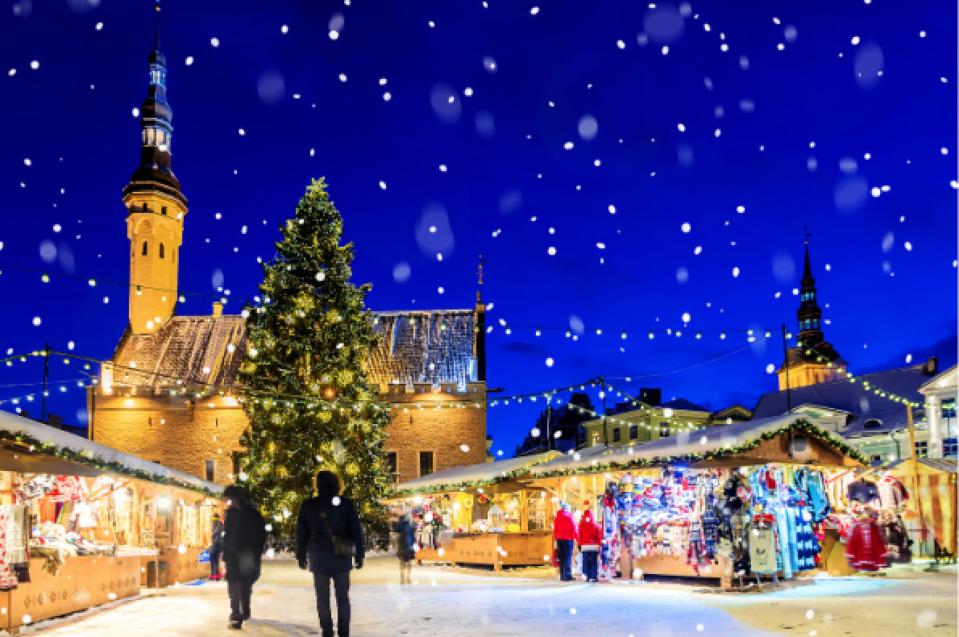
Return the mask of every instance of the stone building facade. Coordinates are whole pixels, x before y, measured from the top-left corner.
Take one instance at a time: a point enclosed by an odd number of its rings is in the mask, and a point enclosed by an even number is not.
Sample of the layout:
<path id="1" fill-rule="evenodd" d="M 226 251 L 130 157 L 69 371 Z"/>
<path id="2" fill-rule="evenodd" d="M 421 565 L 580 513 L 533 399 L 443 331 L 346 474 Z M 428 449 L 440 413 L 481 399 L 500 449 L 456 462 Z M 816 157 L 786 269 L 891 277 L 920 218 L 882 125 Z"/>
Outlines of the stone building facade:
<path id="1" fill-rule="evenodd" d="M 218 302 L 209 316 L 177 316 L 179 248 L 182 242 L 188 203 L 172 170 L 172 110 L 167 100 L 165 56 L 159 51 L 158 40 L 149 57 L 149 89 L 141 111 L 141 160 L 123 192 L 130 252 L 129 325 L 109 362 L 103 365 L 99 384 L 88 390 L 89 436 L 95 441 L 219 483 L 234 481 L 243 451 L 239 439 L 249 423 L 238 397 L 237 373 L 246 345 L 245 321 L 239 316 L 224 315 Z M 373 325 L 381 337 L 367 364 L 368 378 L 379 386 L 384 400 L 393 403 L 392 420 L 387 431 L 387 456 L 398 481 L 439 470 L 484 462 L 487 456 L 486 398 L 485 308 L 478 293 L 475 306 L 469 309 L 377 313 Z"/>

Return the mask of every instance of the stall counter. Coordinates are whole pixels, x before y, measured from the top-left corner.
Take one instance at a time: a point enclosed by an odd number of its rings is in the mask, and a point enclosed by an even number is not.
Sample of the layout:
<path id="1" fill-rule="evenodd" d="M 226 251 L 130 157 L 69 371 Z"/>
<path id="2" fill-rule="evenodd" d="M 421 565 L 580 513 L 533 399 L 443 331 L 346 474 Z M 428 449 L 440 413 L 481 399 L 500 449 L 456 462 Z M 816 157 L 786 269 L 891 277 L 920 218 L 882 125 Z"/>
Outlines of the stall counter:
<path id="1" fill-rule="evenodd" d="M 0 593 L 0 602 L 4 611 L 0 626 L 9 629 L 97 606 L 119 599 L 138 595 L 140 591 L 139 557 L 77 556 L 66 558 L 55 575 L 45 568 L 45 560 L 41 558 L 30 559 L 30 583 L 20 583 L 15 589 Z"/>
<path id="2" fill-rule="evenodd" d="M 550 533 L 542 532 L 528 532 L 526 533 L 485 533 L 454 536 L 446 545 L 438 549 L 424 548 L 416 553 L 417 562 L 444 562 L 452 564 L 487 565 L 498 571 L 505 566 L 536 566 L 550 563 L 552 551 L 552 537 Z"/>

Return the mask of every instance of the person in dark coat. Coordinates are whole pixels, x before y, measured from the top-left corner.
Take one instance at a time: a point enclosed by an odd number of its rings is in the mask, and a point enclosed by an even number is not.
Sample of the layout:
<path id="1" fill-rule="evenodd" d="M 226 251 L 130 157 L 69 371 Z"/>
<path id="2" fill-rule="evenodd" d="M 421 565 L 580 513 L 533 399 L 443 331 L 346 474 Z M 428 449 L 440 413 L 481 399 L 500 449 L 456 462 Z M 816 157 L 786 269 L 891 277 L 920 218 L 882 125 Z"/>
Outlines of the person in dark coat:
<path id="1" fill-rule="evenodd" d="M 226 512 L 222 542 L 223 559 L 226 566 L 226 577 L 231 608 L 229 628 L 240 629 L 243 621 L 250 619 L 250 604 L 253 584 L 259 578 L 261 569 L 261 560 L 267 537 L 264 519 L 251 502 L 246 490 L 238 485 L 225 488 L 223 496 L 229 504 Z"/>
<path id="2" fill-rule="evenodd" d="M 209 549 L 210 569 L 210 580 L 221 580 L 220 569 L 220 560 L 222 553 L 222 539 L 224 528 L 221 517 L 218 513 L 214 513 L 212 517 L 211 542 Z"/>
<path id="3" fill-rule="evenodd" d="M 411 579 L 412 561 L 415 556 L 415 544 L 414 529 L 409 512 L 403 509 L 398 512 L 397 519 L 393 522 L 391 530 L 397 535 L 396 551 L 400 564 L 401 585 L 411 583 Z"/>
<path id="4" fill-rule="evenodd" d="M 362 568 L 365 554 L 363 532 L 355 506 L 349 498 L 340 495 L 343 488 L 338 475 L 329 471 L 320 471 L 316 477 L 317 496 L 306 500 L 300 508 L 297 522 L 296 555 L 300 569 L 309 568 L 313 575 L 317 602 L 317 610 L 323 637 L 334 637 L 330 598 L 331 580 L 335 591 L 337 611 L 337 637 L 349 637 L 350 603 L 349 596 L 350 572 L 353 567 Z M 335 545 L 342 546 L 352 544 L 352 555 L 342 554 L 342 550 L 333 551 Z"/>

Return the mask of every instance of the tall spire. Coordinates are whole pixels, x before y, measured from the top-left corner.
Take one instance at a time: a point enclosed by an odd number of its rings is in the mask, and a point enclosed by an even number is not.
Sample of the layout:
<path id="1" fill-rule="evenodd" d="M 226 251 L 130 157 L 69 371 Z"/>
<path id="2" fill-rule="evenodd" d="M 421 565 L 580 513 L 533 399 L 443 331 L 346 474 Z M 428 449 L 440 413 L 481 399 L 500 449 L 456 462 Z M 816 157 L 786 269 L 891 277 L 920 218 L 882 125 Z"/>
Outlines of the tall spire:
<path id="1" fill-rule="evenodd" d="M 822 310 L 818 304 L 816 282 L 812 272 L 809 249 L 809 242 L 810 232 L 804 231 L 804 270 L 800 288 L 800 305 L 797 311 L 797 317 L 799 325 L 798 346 L 801 351 L 811 350 L 815 352 L 814 358 L 821 357 L 834 361 L 840 357 L 831 344 L 826 341 L 822 329 Z"/>
<path id="2" fill-rule="evenodd" d="M 812 272 L 809 245 L 810 233 L 804 227 L 804 268 L 799 290 L 800 296 L 800 304 L 797 313 L 799 328 L 796 347 L 787 350 L 785 361 L 778 371 L 780 390 L 801 387 L 840 378 L 845 369 L 845 363 L 832 344 L 826 341 L 822 329 L 822 311 L 818 304 L 816 282 Z"/>
<path id="3" fill-rule="evenodd" d="M 172 109 L 167 100 L 167 71 L 165 55 L 159 49 L 161 5 L 159 0 L 154 1 L 155 26 L 154 46 L 148 57 L 148 86 L 147 95 L 140 109 L 141 143 L 140 162 L 124 191 L 124 199 L 137 192 L 156 192 L 176 200 L 185 206 L 186 200 L 180 189 L 180 185 L 172 170 Z"/>
<path id="4" fill-rule="evenodd" d="M 805 285 L 814 286 L 815 282 L 811 269 L 809 253 L 809 238 L 811 235 L 805 225 L 804 227 L 804 270 L 802 280 L 802 284 Z"/>

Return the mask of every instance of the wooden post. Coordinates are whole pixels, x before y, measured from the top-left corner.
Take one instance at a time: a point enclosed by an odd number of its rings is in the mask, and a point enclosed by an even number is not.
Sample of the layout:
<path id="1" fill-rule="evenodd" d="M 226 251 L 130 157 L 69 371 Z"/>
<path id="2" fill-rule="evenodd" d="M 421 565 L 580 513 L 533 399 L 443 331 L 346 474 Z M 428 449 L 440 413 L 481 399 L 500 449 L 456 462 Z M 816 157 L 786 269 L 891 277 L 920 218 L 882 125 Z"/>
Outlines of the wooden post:
<path id="1" fill-rule="evenodd" d="M 528 521 L 528 493 L 525 489 L 519 491 L 520 507 L 519 505 L 520 523 L 520 531 L 524 533 L 528 532 L 529 528 Z"/>
<path id="2" fill-rule="evenodd" d="M 910 473 L 915 499 L 915 504 L 919 520 L 921 541 L 920 546 L 920 556 L 924 555 L 924 545 L 927 533 L 924 517 L 919 483 L 918 466 L 918 460 L 915 443 L 916 441 L 912 407 L 912 404 L 907 402 L 906 407 L 908 432 L 909 436 L 910 452 Z"/>

